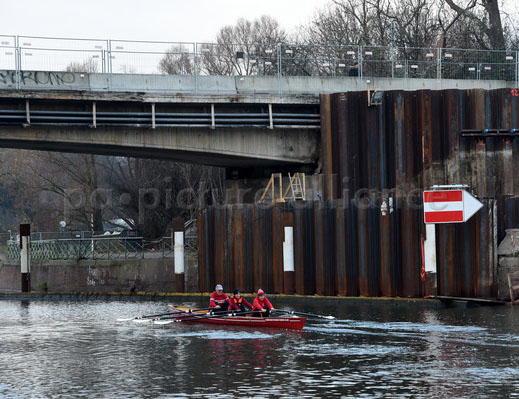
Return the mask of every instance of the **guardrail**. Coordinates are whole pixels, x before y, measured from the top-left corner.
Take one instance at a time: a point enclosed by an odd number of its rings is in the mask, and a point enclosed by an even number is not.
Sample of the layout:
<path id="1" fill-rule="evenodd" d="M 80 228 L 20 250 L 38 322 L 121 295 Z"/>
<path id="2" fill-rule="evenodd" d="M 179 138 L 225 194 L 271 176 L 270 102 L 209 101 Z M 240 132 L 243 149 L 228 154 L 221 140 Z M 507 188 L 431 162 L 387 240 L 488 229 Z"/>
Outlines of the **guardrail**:
<path id="1" fill-rule="evenodd" d="M 242 76 L 276 76 L 280 79 L 284 77 L 309 76 L 343 76 L 403 78 L 462 79 L 519 81 L 519 52 L 515 50 L 508 51 L 440 48 L 427 48 L 282 44 L 227 44 L 184 42 L 166 42 L 84 39 L 0 35 L 0 70 L 31 71 L 67 71 L 118 74 L 170 74 L 194 76 L 209 75 Z"/>
<path id="2" fill-rule="evenodd" d="M 94 237 L 90 238 L 37 240 L 31 240 L 31 260 L 75 260 L 88 259 L 99 260 L 153 258 L 174 258 L 174 242 L 172 237 L 165 237 L 152 241 L 145 240 L 141 237 Z M 197 236 L 185 236 L 185 256 L 197 256 Z M 19 241 L 9 240 L 7 244 L 7 259 L 20 259 Z"/>

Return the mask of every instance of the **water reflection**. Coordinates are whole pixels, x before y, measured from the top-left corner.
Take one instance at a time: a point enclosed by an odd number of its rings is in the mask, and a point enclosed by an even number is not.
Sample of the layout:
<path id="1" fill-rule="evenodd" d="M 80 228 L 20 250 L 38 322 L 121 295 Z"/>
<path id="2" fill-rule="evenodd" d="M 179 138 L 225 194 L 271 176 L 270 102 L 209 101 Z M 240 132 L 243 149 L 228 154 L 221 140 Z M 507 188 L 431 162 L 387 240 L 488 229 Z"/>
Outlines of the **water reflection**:
<path id="1" fill-rule="evenodd" d="M 312 313 L 335 314 L 339 319 L 332 322 L 309 322 L 303 331 L 255 330 L 242 327 L 230 328 L 218 326 L 174 324 L 158 326 L 151 323 L 117 322 L 116 318 L 162 312 L 167 305 L 157 303 L 49 302 L 25 302 L 5 301 L 0 303 L 0 398 L 90 398 L 265 397 L 446 397 L 467 398 L 476 397 L 519 397 L 519 333 L 518 310 L 506 308 L 446 309 L 437 310 L 367 306 L 308 306 L 305 310 Z"/>

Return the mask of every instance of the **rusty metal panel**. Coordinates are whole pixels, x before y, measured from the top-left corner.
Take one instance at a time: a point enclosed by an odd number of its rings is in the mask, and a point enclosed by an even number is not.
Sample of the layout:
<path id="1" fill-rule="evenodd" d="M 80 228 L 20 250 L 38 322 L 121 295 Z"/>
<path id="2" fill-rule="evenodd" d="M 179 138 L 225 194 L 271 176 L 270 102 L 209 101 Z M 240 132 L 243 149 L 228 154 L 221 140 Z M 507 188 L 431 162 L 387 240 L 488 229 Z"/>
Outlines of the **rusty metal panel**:
<path id="1" fill-rule="evenodd" d="M 251 206 L 243 206 L 243 225 L 242 229 L 243 239 L 243 280 L 242 285 L 238 288 L 246 292 L 253 292 L 254 288 L 253 277 L 254 279 L 253 268 L 253 236 L 251 227 L 253 223 L 253 217 L 252 219 L 253 210 Z"/>
<path id="2" fill-rule="evenodd" d="M 335 226 L 334 237 L 335 240 L 334 245 L 336 249 L 335 270 L 335 288 L 337 295 L 343 296 L 347 295 L 347 261 L 346 226 L 346 218 L 345 209 L 347 200 L 343 199 L 337 201 L 337 205 L 334 211 Z"/>
<path id="3" fill-rule="evenodd" d="M 232 253 L 232 259 L 230 263 L 232 267 L 230 275 L 230 280 L 228 290 L 230 291 L 235 288 L 243 289 L 244 283 L 244 254 L 245 246 L 243 232 L 243 205 L 232 205 L 233 212 L 232 217 L 231 237 Z"/>
<path id="4" fill-rule="evenodd" d="M 443 295 L 467 297 L 480 297 L 487 298 L 494 297 L 497 293 L 497 277 L 496 270 L 494 232 L 496 220 L 494 200 L 484 200 L 485 206 L 469 221 L 463 224 L 437 225 L 437 250 L 439 285 L 439 294 Z"/>
<path id="5" fill-rule="evenodd" d="M 336 221 L 334 217 L 334 211 L 336 207 L 336 201 L 324 202 L 324 206 L 322 209 L 322 217 L 323 223 L 322 227 L 323 237 L 323 263 L 324 291 L 324 295 L 337 295 L 336 282 L 336 272 L 335 274 L 336 261 L 335 232 L 335 227 Z"/>
<path id="6" fill-rule="evenodd" d="M 357 220 L 358 216 L 355 204 L 355 199 L 345 201 L 348 206 L 345 213 L 346 219 L 346 257 L 347 282 L 346 280 L 347 291 L 346 295 L 351 296 L 357 296 L 360 294 L 359 283 L 359 268 L 358 236 L 357 238 L 358 230 L 358 225 Z"/>
<path id="7" fill-rule="evenodd" d="M 324 261 L 323 234 L 323 222 L 324 224 L 322 208 L 324 202 L 321 201 L 314 203 L 313 210 L 314 225 L 313 232 L 313 240 L 315 251 L 314 250 L 315 276 L 315 287 L 317 295 L 324 295 L 325 290 L 324 289 L 325 280 L 324 273 Z"/>
<path id="8" fill-rule="evenodd" d="M 283 292 L 283 252 L 284 230 L 284 223 L 282 215 L 283 209 L 280 205 L 273 207 L 272 214 L 272 292 L 277 293 Z"/>
<path id="9" fill-rule="evenodd" d="M 368 235 L 370 251 L 369 252 L 368 277 L 369 296 L 379 296 L 379 289 L 378 291 L 380 272 L 380 221 L 381 211 L 380 213 L 381 203 L 377 198 L 373 198 L 372 202 L 372 206 L 370 206 L 368 213 Z"/>
<path id="10" fill-rule="evenodd" d="M 304 284 L 304 275 L 305 263 L 304 248 L 307 246 L 305 238 L 304 212 L 302 207 L 296 206 L 294 210 L 293 224 L 294 228 L 294 270 L 295 290 L 296 294 L 305 295 Z"/>

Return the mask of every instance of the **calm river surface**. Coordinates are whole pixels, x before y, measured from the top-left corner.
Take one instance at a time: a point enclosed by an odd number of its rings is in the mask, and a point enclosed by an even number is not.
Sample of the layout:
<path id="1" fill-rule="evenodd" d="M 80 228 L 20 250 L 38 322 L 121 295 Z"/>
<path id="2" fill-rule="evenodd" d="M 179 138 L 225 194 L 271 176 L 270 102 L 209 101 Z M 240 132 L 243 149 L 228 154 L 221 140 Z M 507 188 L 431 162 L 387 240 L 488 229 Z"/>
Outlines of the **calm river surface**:
<path id="1" fill-rule="evenodd" d="M 519 308 L 502 307 L 435 309 L 375 305 L 292 306 L 296 310 L 336 315 L 338 321 L 308 321 L 303 331 L 232 329 L 216 326 L 180 324 L 156 325 L 152 323 L 118 322 L 120 318 L 167 311 L 166 303 L 101 302 L 0 301 L 0 398 L 161 398 L 206 397 L 215 398 L 260 397 L 341 397 L 502 398 L 519 397 Z"/>

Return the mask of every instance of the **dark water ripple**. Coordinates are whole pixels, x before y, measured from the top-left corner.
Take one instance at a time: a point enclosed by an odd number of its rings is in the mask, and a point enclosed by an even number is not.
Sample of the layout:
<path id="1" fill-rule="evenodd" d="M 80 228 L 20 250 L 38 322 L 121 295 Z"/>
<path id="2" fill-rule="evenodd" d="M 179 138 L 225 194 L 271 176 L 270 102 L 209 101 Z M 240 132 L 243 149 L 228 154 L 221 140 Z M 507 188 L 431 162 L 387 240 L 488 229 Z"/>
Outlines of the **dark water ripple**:
<path id="1" fill-rule="evenodd" d="M 0 301 L 0 398 L 200 398 L 269 397 L 284 398 L 303 397 L 384 398 L 388 397 L 465 398 L 519 398 L 519 309 L 500 308 L 450 309 L 431 310 L 377 306 L 306 307 L 304 311 L 338 315 L 334 322 L 309 322 L 303 331 L 255 330 L 244 328 L 231 329 L 216 326 L 122 322 L 116 319 L 166 311 L 166 304 L 154 303 L 71 302 L 32 302 Z"/>

